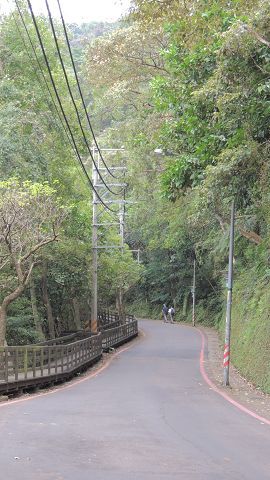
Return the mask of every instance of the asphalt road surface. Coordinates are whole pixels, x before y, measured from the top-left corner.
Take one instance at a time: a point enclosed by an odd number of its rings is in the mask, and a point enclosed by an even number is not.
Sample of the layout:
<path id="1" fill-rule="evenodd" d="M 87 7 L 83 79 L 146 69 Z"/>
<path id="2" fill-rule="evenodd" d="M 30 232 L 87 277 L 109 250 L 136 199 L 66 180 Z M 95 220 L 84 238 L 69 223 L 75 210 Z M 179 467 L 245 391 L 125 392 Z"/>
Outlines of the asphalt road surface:
<path id="1" fill-rule="evenodd" d="M 217 394 L 202 379 L 199 368 L 201 338 L 196 328 L 145 321 L 140 324 L 146 335 L 115 358 L 110 365 L 95 377 L 52 394 L 0 407 L 1 446 L 0 451 L 0 480 L 218 480 L 270 480 L 270 426 L 262 423 L 239 410 Z"/>

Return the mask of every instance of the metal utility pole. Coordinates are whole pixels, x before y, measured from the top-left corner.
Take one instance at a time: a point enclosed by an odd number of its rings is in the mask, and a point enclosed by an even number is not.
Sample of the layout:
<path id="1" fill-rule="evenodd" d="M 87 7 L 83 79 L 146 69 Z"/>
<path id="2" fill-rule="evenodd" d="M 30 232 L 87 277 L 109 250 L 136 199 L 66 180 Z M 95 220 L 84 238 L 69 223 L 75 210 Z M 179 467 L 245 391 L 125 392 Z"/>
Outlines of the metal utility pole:
<path id="1" fill-rule="evenodd" d="M 124 250 L 124 203 L 119 205 L 119 229 L 120 237 L 121 253 L 123 256 Z M 120 321 L 124 323 L 124 316 L 123 295 L 123 290 L 121 286 L 119 287 L 118 298 L 118 310 L 120 318 Z"/>
<path id="2" fill-rule="evenodd" d="M 196 260 L 194 257 L 193 270 L 193 280 L 192 297 L 193 302 L 192 315 L 192 323 L 195 328 L 196 319 L 195 316 L 195 306 L 196 282 Z"/>
<path id="3" fill-rule="evenodd" d="M 120 205 L 119 220 L 120 232 L 121 250 L 123 254 L 124 244 L 124 214 L 123 205 Z"/>
<path id="4" fill-rule="evenodd" d="M 231 314 L 232 300 L 233 278 L 233 266 L 234 244 L 234 237 L 235 215 L 235 201 L 233 200 L 231 208 L 230 238 L 229 251 L 229 267 L 228 272 L 227 295 L 227 299 L 226 322 L 225 336 L 224 359 L 223 363 L 224 371 L 224 385 L 229 387 L 229 376 L 230 354 L 230 347 L 231 325 Z"/>
<path id="5" fill-rule="evenodd" d="M 98 169 L 97 169 L 93 161 L 92 168 L 92 181 L 96 191 L 98 191 L 100 197 L 103 197 L 103 201 L 107 204 L 114 204 L 119 205 L 119 222 L 102 221 L 102 216 L 104 212 L 104 207 L 102 203 L 99 199 L 95 191 L 93 191 L 92 204 L 93 217 L 92 230 L 92 291 L 91 314 L 91 325 L 90 323 L 91 332 L 96 333 L 98 330 L 98 249 L 104 249 L 108 250 L 111 249 L 120 248 L 123 252 L 124 246 L 124 222 L 125 204 L 130 203 L 125 200 L 117 200 L 111 199 L 108 191 L 102 182 L 99 175 L 99 171 L 102 171 L 104 176 L 105 176 L 107 172 L 106 168 L 100 166 L 100 155 L 96 147 L 93 147 L 93 158 L 95 158 Z M 98 227 L 109 227 L 114 225 L 120 225 L 120 234 L 121 244 L 120 246 L 112 245 L 98 245 Z M 115 188 L 120 187 L 125 188 L 126 184 L 116 180 L 106 184 Z M 115 171 L 121 174 L 126 171 L 126 167 L 122 166 L 113 167 L 109 169 Z M 102 151 L 111 152 L 124 151 L 123 149 L 101 149 Z M 99 219 L 101 215 L 101 220 Z"/>
<path id="6" fill-rule="evenodd" d="M 98 315 L 97 308 L 97 294 L 98 296 L 97 287 L 97 280 L 98 258 L 98 251 L 97 247 L 98 239 L 97 213 L 97 196 L 95 191 L 93 191 L 93 196 L 92 209 L 93 213 L 92 236 L 92 297 L 91 320 L 91 332 L 96 333 L 98 329 L 97 326 L 97 319 Z M 97 178 L 98 174 L 94 164 L 93 163 L 92 170 L 92 177 L 93 185 L 96 189 L 97 182 Z"/>

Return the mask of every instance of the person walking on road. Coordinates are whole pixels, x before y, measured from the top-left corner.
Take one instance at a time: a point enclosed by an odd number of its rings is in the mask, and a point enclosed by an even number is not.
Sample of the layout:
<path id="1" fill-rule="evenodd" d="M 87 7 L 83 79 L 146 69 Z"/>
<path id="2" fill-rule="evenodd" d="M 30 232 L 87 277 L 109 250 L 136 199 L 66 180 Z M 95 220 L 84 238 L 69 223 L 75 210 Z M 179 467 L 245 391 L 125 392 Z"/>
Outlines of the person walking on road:
<path id="1" fill-rule="evenodd" d="M 175 323 L 174 322 L 175 309 L 171 306 L 168 311 L 170 320 L 171 323 Z"/>
<path id="2" fill-rule="evenodd" d="M 166 323 L 167 323 L 168 307 L 167 308 L 166 304 L 163 304 L 162 310 L 163 322 Z"/>

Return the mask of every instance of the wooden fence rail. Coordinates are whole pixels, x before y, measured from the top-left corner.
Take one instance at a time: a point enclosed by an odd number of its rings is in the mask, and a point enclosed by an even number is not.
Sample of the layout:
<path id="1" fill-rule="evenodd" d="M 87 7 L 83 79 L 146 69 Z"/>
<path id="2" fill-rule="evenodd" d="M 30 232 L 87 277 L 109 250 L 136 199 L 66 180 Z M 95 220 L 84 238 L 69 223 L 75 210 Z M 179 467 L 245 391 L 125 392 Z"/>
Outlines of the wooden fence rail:
<path id="1" fill-rule="evenodd" d="M 119 314 L 115 313 L 111 313 L 110 311 L 100 311 L 98 314 L 98 326 L 100 331 L 102 331 L 120 326 L 121 325 L 131 322 L 133 322 L 135 319 L 134 315 L 125 315 L 122 319 Z"/>
<path id="2" fill-rule="evenodd" d="M 69 334 L 67 334 L 57 338 L 40 342 L 37 344 L 43 346 L 50 345 L 57 345 L 66 344 L 74 342 L 78 340 L 85 339 L 86 337 L 90 337 L 92 335 L 91 333 L 87 333 L 82 330 Z"/>
<path id="3" fill-rule="evenodd" d="M 80 340 L 77 335 L 71 334 L 70 343 L 66 343 L 60 339 L 57 339 L 47 343 L 32 345 L 5 347 L 0 347 L 0 393 L 6 392 L 6 393 L 29 387 L 40 386 L 67 379 L 76 373 L 97 361 L 101 358 L 103 350 L 108 350 L 121 344 L 136 336 L 138 332 L 137 320 L 127 318 L 127 323 L 121 325 L 113 328 L 107 329 L 95 335 L 78 332 Z"/>
<path id="4" fill-rule="evenodd" d="M 102 331 L 102 347 L 105 351 L 109 349 L 117 346 L 131 338 L 136 336 L 138 333 L 138 329 L 137 320 L 133 320 L 133 321 L 117 327 L 110 329 Z"/>

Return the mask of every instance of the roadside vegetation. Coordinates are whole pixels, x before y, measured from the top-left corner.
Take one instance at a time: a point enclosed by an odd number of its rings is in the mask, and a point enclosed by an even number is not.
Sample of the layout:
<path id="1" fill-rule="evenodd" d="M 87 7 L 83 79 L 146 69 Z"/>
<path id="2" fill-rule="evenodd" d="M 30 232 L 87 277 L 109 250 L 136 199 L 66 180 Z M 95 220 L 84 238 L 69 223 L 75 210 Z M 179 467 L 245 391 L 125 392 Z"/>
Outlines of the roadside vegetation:
<path id="1" fill-rule="evenodd" d="M 269 82 L 270 66 L 270 7 L 267 1 L 237 1 L 181 2 L 170 0 L 164 2 L 139 0 L 133 2 L 132 12 L 126 23 L 110 34 L 95 40 L 90 46 L 86 55 L 85 68 L 90 88 L 94 92 L 96 125 L 100 130 L 103 143 L 112 142 L 114 146 L 126 144 L 129 154 L 129 193 L 138 203 L 129 208 L 128 227 L 126 239 L 130 246 L 141 249 L 144 268 L 142 279 L 128 294 L 129 308 L 139 316 L 160 317 L 160 307 L 164 302 L 176 304 L 177 320 L 191 321 L 191 292 L 194 255 L 197 260 L 197 321 L 218 327 L 222 341 L 224 333 L 230 206 L 233 198 L 236 202 L 235 284 L 232 329 L 232 357 L 234 365 L 248 378 L 266 391 L 270 391 L 269 268 L 269 226 L 270 198 L 269 194 L 270 166 L 269 154 L 270 86 Z"/>
<path id="2" fill-rule="evenodd" d="M 225 309 L 230 207 L 233 197 L 236 202 L 235 280 L 232 328 L 232 361 L 241 373 L 264 390 L 270 392 L 269 262 L 270 184 L 270 8 L 268 0 L 211 0 L 205 2 L 166 0 L 134 0 L 129 17 L 114 25 L 70 26 L 87 103 L 101 146 L 113 148 L 125 147 L 127 161 L 128 199 L 135 202 L 127 207 L 126 246 L 125 254 L 110 252 L 100 254 L 99 298 L 104 307 L 114 305 L 120 291 L 124 293 L 127 310 L 139 316 L 159 318 L 163 302 L 175 304 L 177 320 L 190 321 L 193 260 L 197 259 L 197 321 L 217 327 L 223 336 Z M 59 224 L 59 238 L 36 253 L 35 268 L 21 295 L 9 306 L 7 325 L 7 342 L 21 343 L 85 325 L 89 317 L 91 258 L 91 214 L 89 206 L 90 193 L 79 172 L 58 120 L 51 113 L 47 92 L 40 85 L 12 15 L 1 20 L 0 71 L 0 148 L 1 176 L 6 185 L 14 178 L 22 185 L 26 181 L 50 186 L 64 217 Z M 18 285 L 15 266 L 5 261 L 5 247 L 1 236 L 1 253 L 4 265 L 1 271 L 1 301 Z M 46 19 L 40 17 L 39 22 L 46 34 L 47 46 L 56 75 L 59 69 Z M 63 100 L 76 130 L 76 121 L 62 84 Z M 142 265 L 138 265 L 130 250 L 140 249 Z M 117 232 L 112 229 L 103 236 L 112 239 Z M 60 70 L 57 80 L 61 86 Z"/>

